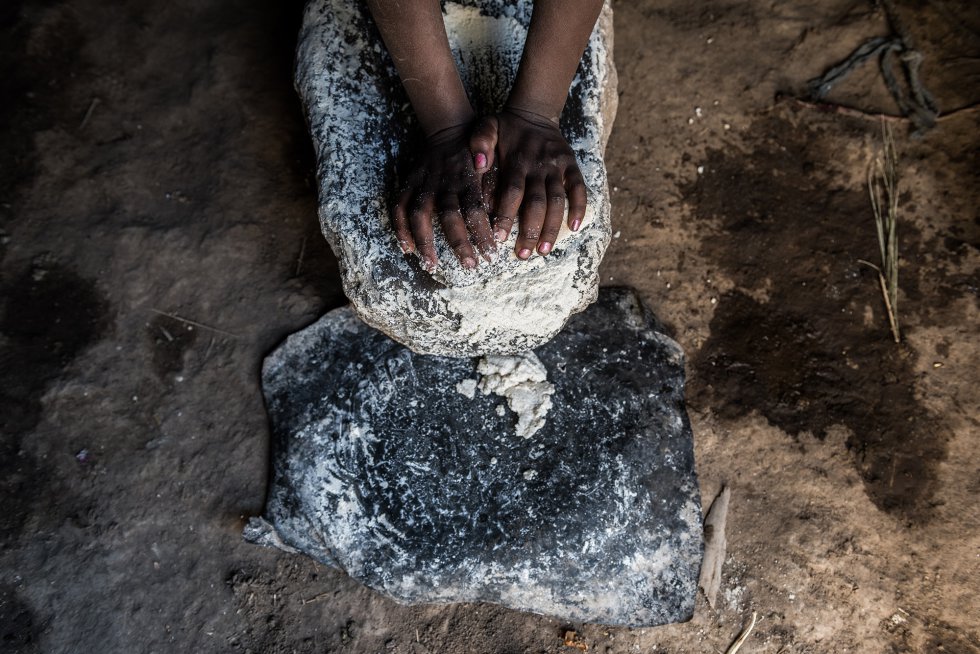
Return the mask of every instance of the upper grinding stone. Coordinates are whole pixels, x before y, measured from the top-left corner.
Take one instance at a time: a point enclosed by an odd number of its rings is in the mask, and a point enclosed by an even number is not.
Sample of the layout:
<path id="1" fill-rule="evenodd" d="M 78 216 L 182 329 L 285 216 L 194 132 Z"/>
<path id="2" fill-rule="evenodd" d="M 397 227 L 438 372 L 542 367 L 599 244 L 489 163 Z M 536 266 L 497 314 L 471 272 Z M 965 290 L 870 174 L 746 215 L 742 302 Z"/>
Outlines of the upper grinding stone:
<path id="1" fill-rule="evenodd" d="M 418 150 L 419 140 L 411 107 L 379 35 L 363 3 L 344 0 L 312 0 L 306 10 L 297 53 L 296 85 L 304 105 L 317 156 L 321 227 L 339 261 L 345 291 L 359 317 L 416 352 L 452 356 L 519 353 L 540 346 L 556 334 L 572 314 L 582 310 L 596 298 L 599 264 L 610 238 L 610 209 L 603 155 L 616 108 L 616 76 L 612 61 L 612 18 L 609 6 L 604 7 L 575 77 L 561 122 L 562 130 L 574 150 L 590 192 L 589 208 L 582 229 L 573 234 L 564 226 L 552 254 L 521 261 L 513 253 L 516 225 L 507 243 L 499 245 L 496 259 L 469 272 L 461 267 L 436 228 L 439 269 L 431 276 L 423 271 L 415 257 L 402 255 L 391 227 L 388 208 L 397 183 L 396 162 Z M 531 11 L 530 1 L 461 0 L 445 2 L 444 15 L 449 40 L 467 92 L 479 112 L 497 111 L 505 101 L 519 64 Z"/>

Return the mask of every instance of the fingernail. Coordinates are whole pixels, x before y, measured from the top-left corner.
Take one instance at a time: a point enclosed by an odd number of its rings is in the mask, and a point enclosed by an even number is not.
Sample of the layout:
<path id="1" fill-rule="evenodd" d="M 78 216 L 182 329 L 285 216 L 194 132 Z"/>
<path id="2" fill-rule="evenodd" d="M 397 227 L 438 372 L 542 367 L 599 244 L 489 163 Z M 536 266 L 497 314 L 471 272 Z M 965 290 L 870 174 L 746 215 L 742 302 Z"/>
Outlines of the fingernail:
<path id="1" fill-rule="evenodd" d="M 527 259 L 531 254 L 531 250 L 527 248 L 522 248 L 518 253 L 518 257 L 522 259 Z"/>
<path id="2" fill-rule="evenodd" d="M 462 261 L 463 267 L 467 269 L 472 269 L 476 267 L 476 260 L 470 257 L 465 257 Z"/>
<path id="3" fill-rule="evenodd" d="M 504 242 L 508 235 L 505 230 L 501 228 L 501 229 L 496 230 L 495 235 L 496 240 L 500 242 Z"/>
<path id="4" fill-rule="evenodd" d="M 581 220 L 579 219 L 574 219 L 571 225 L 571 230 L 574 231 L 578 231 L 581 225 Z"/>
<path id="5" fill-rule="evenodd" d="M 542 254 L 546 254 L 550 252 L 552 248 L 552 243 L 544 242 L 538 247 L 538 251 Z"/>
<path id="6" fill-rule="evenodd" d="M 431 273 L 436 270 L 437 266 L 437 262 L 433 260 L 427 259 L 424 262 L 424 267 L 426 271 Z"/>
<path id="7" fill-rule="evenodd" d="M 482 169 L 486 167 L 487 163 L 487 158 L 485 154 L 481 152 L 475 155 L 475 165 L 476 169 Z"/>

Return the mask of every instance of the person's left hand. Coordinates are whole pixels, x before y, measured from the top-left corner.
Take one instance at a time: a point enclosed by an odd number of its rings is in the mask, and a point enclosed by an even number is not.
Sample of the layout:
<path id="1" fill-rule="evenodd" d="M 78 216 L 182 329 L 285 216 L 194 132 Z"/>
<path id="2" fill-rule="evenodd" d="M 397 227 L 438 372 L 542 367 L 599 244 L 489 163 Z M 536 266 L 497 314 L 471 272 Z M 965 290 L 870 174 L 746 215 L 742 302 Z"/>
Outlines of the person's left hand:
<path id="1" fill-rule="evenodd" d="M 587 207 L 587 189 L 573 151 L 559 130 L 557 122 L 525 110 L 505 107 L 500 113 L 482 120 L 470 141 L 477 172 L 489 171 L 496 163 L 499 168 L 496 191 L 494 234 L 498 241 L 506 241 L 515 220 L 519 217 L 519 234 L 515 248 L 518 257 L 527 260 L 535 249 L 544 256 L 551 252 L 562 224 L 567 198 L 568 204 L 568 226 L 574 232 L 580 228 Z M 485 166 L 476 165 L 485 161 Z"/>

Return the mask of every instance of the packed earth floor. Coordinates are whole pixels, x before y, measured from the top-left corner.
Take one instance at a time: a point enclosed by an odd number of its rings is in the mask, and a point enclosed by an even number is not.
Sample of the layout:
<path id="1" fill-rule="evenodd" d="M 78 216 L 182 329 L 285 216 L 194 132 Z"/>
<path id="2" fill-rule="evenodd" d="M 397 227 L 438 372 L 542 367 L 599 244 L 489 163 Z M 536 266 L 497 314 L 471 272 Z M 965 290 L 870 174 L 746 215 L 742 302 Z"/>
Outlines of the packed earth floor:
<path id="1" fill-rule="evenodd" d="M 118 652 L 506 654 L 575 652 L 563 642 L 567 630 L 592 653 L 724 652 L 755 613 L 759 621 L 741 653 L 980 652 L 980 519 L 978 515 L 980 174 L 980 6 L 970 0 L 825 0 L 620 1 L 614 4 L 620 104 L 607 155 L 615 236 L 602 267 L 602 284 L 634 286 L 687 352 L 688 399 L 705 504 L 726 484 L 732 490 L 723 586 L 713 609 L 701 597 L 691 622 L 644 630 L 573 624 L 487 605 L 401 606 L 308 559 L 243 543 L 241 526 L 262 509 L 267 484 L 269 439 L 258 374 L 262 359 L 282 338 L 344 302 L 337 266 L 317 227 L 311 144 L 290 81 L 300 4 L 218 0 L 185 2 L 10 1 L 0 6 L 0 499 L 0 650 L 19 653 Z M 892 118 L 899 178 L 899 344 L 893 342 L 876 271 L 878 245 L 867 185 L 868 164 L 881 149 L 881 113 L 898 114 L 874 60 L 856 69 L 822 104 L 801 102 L 807 83 L 869 39 L 900 31 L 923 56 L 921 79 L 943 111 L 937 127 L 913 138 L 906 120 Z"/>

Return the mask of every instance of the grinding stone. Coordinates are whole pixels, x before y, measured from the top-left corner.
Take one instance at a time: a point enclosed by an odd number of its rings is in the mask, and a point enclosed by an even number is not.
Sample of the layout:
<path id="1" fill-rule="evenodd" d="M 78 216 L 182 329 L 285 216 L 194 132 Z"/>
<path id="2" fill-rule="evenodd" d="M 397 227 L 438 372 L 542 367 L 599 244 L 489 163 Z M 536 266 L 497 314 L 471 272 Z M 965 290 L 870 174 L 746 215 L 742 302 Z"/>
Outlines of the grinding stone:
<path id="1" fill-rule="evenodd" d="M 616 74 L 612 59 L 613 21 L 608 1 L 587 44 L 561 118 L 561 129 L 575 153 L 589 191 L 588 210 L 579 233 L 563 227 L 549 256 L 534 254 L 525 262 L 515 256 L 517 225 L 494 259 L 468 271 L 459 264 L 438 227 L 434 236 L 440 267 L 431 275 L 423 270 L 415 256 L 401 254 L 388 213 L 393 194 L 403 187 L 395 169 L 418 154 L 421 134 L 401 83 L 364 2 L 344 0 L 311 0 L 306 8 L 297 48 L 295 83 L 304 108 L 316 154 L 320 225 L 338 260 L 344 290 L 356 315 L 418 353 L 463 357 L 526 352 L 551 340 L 569 318 L 595 300 L 599 283 L 598 268 L 611 237 L 609 193 L 603 155 L 616 112 Z M 531 0 L 448 0 L 442 3 L 448 40 L 470 100 L 479 114 L 498 112 L 508 96 L 520 62 L 532 10 Z"/>
<path id="2" fill-rule="evenodd" d="M 455 389 L 461 381 L 476 378 L 477 360 L 419 355 L 364 324 L 348 307 L 332 311 L 313 325 L 293 335 L 265 360 L 262 379 L 273 435 L 273 479 L 264 518 L 254 518 L 246 529 L 247 540 L 309 555 L 402 602 L 490 602 L 570 620 L 647 627 L 691 618 L 702 551 L 700 499 L 694 466 L 692 436 L 683 401 L 683 354 L 677 343 L 660 333 L 632 290 L 602 289 L 597 303 L 573 318 L 554 340 L 535 350 L 556 389 L 545 426 L 528 439 L 514 435 L 515 414 L 497 410 L 502 398 L 478 393 L 471 399 Z"/>

